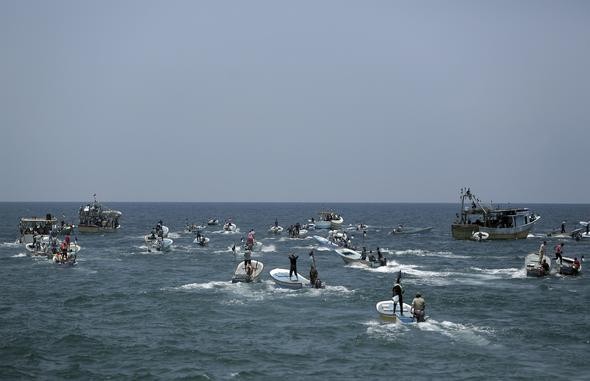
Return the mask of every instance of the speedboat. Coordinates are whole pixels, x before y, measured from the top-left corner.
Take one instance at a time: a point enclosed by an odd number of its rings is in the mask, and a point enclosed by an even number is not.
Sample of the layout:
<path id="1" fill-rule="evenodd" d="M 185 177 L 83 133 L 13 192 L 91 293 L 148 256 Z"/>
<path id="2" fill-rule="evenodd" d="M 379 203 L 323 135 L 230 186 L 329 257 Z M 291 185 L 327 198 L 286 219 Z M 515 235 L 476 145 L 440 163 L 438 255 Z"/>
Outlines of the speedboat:
<path id="1" fill-rule="evenodd" d="M 388 263 L 384 257 L 381 262 L 375 258 L 372 258 L 375 260 L 367 259 L 363 259 L 363 255 L 357 251 L 347 248 L 340 248 L 334 250 L 343 260 L 347 264 L 351 264 L 355 263 L 362 264 L 366 266 L 374 268 L 384 266 Z"/>
<path id="2" fill-rule="evenodd" d="M 403 316 L 401 314 L 399 303 L 394 314 L 393 310 L 393 306 L 394 304 L 393 300 L 384 300 L 386 301 L 381 301 L 376 304 L 376 308 L 378 312 L 383 319 L 390 320 L 403 324 L 413 323 L 415 320 L 411 311 L 411 306 L 403 302 Z"/>
<path id="3" fill-rule="evenodd" d="M 193 223 L 194 224 L 187 224 L 184 230 L 185 233 L 199 233 L 207 228 L 206 227 L 206 226 L 201 225 L 197 225 Z"/>
<path id="4" fill-rule="evenodd" d="M 504 208 L 497 206 L 482 204 L 478 198 L 468 189 L 461 189 L 460 197 L 461 203 L 460 210 L 457 216 L 457 220 L 452 224 L 451 229 L 453 238 L 458 239 L 472 239 L 474 233 L 479 232 L 483 232 L 488 233 L 488 240 L 517 239 L 525 239 L 533 229 L 536 223 L 540 221 L 541 217 L 527 208 L 516 208 L 510 207 Z"/>
<path id="5" fill-rule="evenodd" d="M 109 232 L 114 232 L 120 227 L 119 220 L 122 215 L 120 211 L 108 209 L 104 208 L 96 199 L 96 194 L 94 194 L 94 202 L 81 207 L 79 210 L 79 218 L 78 231 L 82 233 Z"/>
<path id="6" fill-rule="evenodd" d="M 279 268 L 275 268 L 270 271 L 270 275 L 272 280 L 278 285 L 282 287 L 290 288 L 295 289 L 300 289 L 304 287 L 311 287 L 310 281 L 298 273 L 297 276 L 293 275 L 292 277 L 289 277 L 289 270 Z"/>
<path id="7" fill-rule="evenodd" d="M 217 225 L 219 224 L 219 220 L 214 218 L 212 218 L 208 220 L 207 225 L 208 225 L 212 226 Z"/>
<path id="8" fill-rule="evenodd" d="M 545 255 L 544 258 L 548 266 L 546 270 L 539 261 L 539 253 L 530 253 L 525 258 L 525 270 L 527 276 L 536 277 L 541 277 L 550 274 L 551 259 Z"/>
<path id="9" fill-rule="evenodd" d="M 577 263 L 575 258 L 566 257 L 562 257 L 562 261 L 559 265 L 559 274 L 564 275 L 578 275 L 582 270 L 582 264 L 584 260 L 584 256 L 583 255 Z"/>
<path id="10" fill-rule="evenodd" d="M 246 282 L 246 283 L 259 281 L 264 267 L 263 263 L 252 259 L 250 267 L 244 265 L 244 262 L 242 261 L 238 264 L 235 270 L 234 274 L 232 278 L 232 283 L 242 282 Z"/>

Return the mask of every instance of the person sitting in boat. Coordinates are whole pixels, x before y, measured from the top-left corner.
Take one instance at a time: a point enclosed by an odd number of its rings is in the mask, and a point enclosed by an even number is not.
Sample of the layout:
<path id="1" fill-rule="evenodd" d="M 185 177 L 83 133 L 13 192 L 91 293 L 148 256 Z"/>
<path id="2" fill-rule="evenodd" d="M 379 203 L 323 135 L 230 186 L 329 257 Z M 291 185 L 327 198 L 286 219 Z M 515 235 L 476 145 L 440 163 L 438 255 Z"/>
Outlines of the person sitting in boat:
<path id="1" fill-rule="evenodd" d="M 424 322 L 425 320 L 425 301 L 423 297 L 418 292 L 412 302 L 411 311 L 413 316 L 416 320 L 416 322 Z M 403 307 L 402 310 L 403 312 Z"/>
<path id="2" fill-rule="evenodd" d="M 277 227 L 279 226 L 278 221 L 279 220 L 275 219 L 274 226 Z"/>
<path id="3" fill-rule="evenodd" d="M 376 259 L 372 251 L 372 249 L 369 253 L 369 262 L 376 262 Z"/>
<path id="4" fill-rule="evenodd" d="M 367 256 L 366 246 L 362 248 L 361 256 L 361 260 L 366 260 Z"/>
<path id="5" fill-rule="evenodd" d="M 562 256 L 564 243 L 563 242 L 555 246 L 555 260 L 559 259 L 561 265 L 562 261 Z"/>
<path id="6" fill-rule="evenodd" d="M 545 274 L 548 274 L 550 270 L 549 264 L 547 263 L 546 259 L 543 259 L 541 266 Z"/>
<path id="7" fill-rule="evenodd" d="M 581 265 L 579 259 L 578 261 L 577 257 L 574 257 L 574 261 L 573 262 L 572 267 L 576 272 L 579 271 Z"/>
<path id="8" fill-rule="evenodd" d="M 154 229 L 152 229 L 151 234 L 149 238 L 151 240 L 155 240 L 156 238 L 156 230 Z"/>

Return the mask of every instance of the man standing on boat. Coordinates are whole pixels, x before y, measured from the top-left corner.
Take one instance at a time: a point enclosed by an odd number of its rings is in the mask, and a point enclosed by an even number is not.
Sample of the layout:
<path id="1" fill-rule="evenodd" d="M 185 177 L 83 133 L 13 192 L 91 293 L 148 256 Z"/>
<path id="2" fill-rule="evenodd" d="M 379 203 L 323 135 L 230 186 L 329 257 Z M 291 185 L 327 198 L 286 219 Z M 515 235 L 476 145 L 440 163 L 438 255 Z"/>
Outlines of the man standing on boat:
<path id="1" fill-rule="evenodd" d="M 297 267 L 297 260 L 298 256 L 297 256 L 292 253 L 292 254 L 289 255 L 290 265 L 289 278 L 291 279 L 293 273 L 295 274 L 296 280 L 298 280 Z"/>
<path id="2" fill-rule="evenodd" d="M 559 259 L 561 265 L 562 261 L 562 256 L 564 243 L 563 242 L 555 246 L 555 260 Z"/>
<path id="3" fill-rule="evenodd" d="M 547 242 L 545 241 L 544 240 L 540 246 L 538 254 L 539 256 L 539 263 L 542 263 L 543 260 L 545 255 L 546 250 L 546 246 Z"/>
<path id="4" fill-rule="evenodd" d="M 403 293 L 404 291 L 402 286 L 401 285 L 401 271 L 400 271 L 397 278 L 396 282 L 393 286 L 392 291 L 393 309 L 393 313 L 395 314 L 397 305 L 399 302 L 400 308 L 400 315 L 403 316 Z"/>

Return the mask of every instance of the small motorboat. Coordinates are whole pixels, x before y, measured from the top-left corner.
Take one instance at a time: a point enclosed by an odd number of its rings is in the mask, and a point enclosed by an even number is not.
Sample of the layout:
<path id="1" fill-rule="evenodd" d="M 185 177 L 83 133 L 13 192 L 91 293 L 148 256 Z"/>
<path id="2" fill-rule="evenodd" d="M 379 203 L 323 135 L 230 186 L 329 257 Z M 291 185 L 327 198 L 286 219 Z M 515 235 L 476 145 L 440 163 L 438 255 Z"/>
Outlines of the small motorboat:
<path id="1" fill-rule="evenodd" d="M 400 225 L 399 226 L 393 229 L 391 233 L 392 234 L 418 234 L 427 232 L 431 231 L 434 227 L 411 227 Z"/>
<path id="2" fill-rule="evenodd" d="M 193 224 L 187 224 L 184 230 L 185 233 L 199 233 L 206 229 L 206 226 Z"/>
<path id="3" fill-rule="evenodd" d="M 487 240 L 489 237 L 489 233 L 481 231 L 477 231 L 479 232 L 474 232 L 471 239 L 479 242 Z"/>
<path id="4" fill-rule="evenodd" d="M 544 258 L 547 264 L 546 268 L 539 260 L 539 253 L 530 253 L 525 258 L 525 267 L 526 275 L 532 277 L 541 277 L 550 274 L 551 259 L 546 256 Z"/>
<path id="5" fill-rule="evenodd" d="M 275 234 L 279 234 L 283 232 L 283 227 L 275 225 L 274 225 L 269 228 L 269 232 Z"/>
<path id="6" fill-rule="evenodd" d="M 325 247 L 332 248 L 339 248 L 340 246 L 326 238 L 316 235 L 314 235 L 313 238 L 321 245 Z"/>
<path id="7" fill-rule="evenodd" d="M 559 274 L 564 275 L 571 275 L 575 276 L 582 272 L 582 264 L 584 260 L 584 256 L 583 255 L 579 261 L 577 258 L 563 257 L 561 263 L 559 263 Z M 559 260 L 556 260 L 556 264 L 557 262 Z"/>
<path id="8" fill-rule="evenodd" d="M 151 235 L 146 235 L 144 239 L 149 252 L 153 250 L 158 251 L 165 252 L 170 250 L 174 241 L 170 238 L 154 237 Z"/>
<path id="9" fill-rule="evenodd" d="M 212 226 L 217 225 L 219 224 L 219 220 L 214 218 L 212 218 L 208 220 L 207 225 Z"/>
<path id="10" fill-rule="evenodd" d="M 383 319 L 390 320 L 403 324 L 407 324 L 415 322 L 415 320 L 411 311 L 411 306 L 403 302 L 403 315 L 402 315 L 398 304 L 395 314 L 393 311 L 393 300 L 384 300 L 386 301 L 381 301 L 376 304 L 376 308 L 378 312 Z"/>
<path id="11" fill-rule="evenodd" d="M 57 254 L 54 254 L 52 260 L 55 264 L 67 266 L 73 266 L 76 264 L 76 260 L 77 258 L 76 254 L 69 254 L 65 255 L 65 256 L 59 253 L 55 253 Z"/>
<path id="12" fill-rule="evenodd" d="M 230 231 L 232 232 L 237 230 L 237 226 L 235 223 L 231 222 L 226 222 L 223 226 L 223 230 L 226 231 Z"/>
<path id="13" fill-rule="evenodd" d="M 347 264 L 351 264 L 356 263 L 364 265 L 373 268 L 379 267 L 387 265 L 387 261 L 384 257 L 380 262 L 377 258 L 369 256 L 368 259 L 363 259 L 363 255 L 357 251 L 347 248 L 340 248 L 334 250 L 343 260 Z"/>
<path id="14" fill-rule="evenodd" d="M 295 289 L 300 289 L 304 287 L 311 287 L 310 281 L 298 273 L 297 276 L 293 275 L 292 277 L 289 277 L 289 270 L 279 268 L 275 268 L 270 271 L 270 275 L 272 280 L 278 285 L 282 287 L 290 288 Z"/>
<path id="15" fill-rule="evenodd" d="M 210 240 L 209 238 L 204 236 L 200 235 L 193 240 L 193 243 L 195 243 L 201 246 L 207 246 Z"/>
<path id="16" fill-rule="evenodd" d="M 232 283 L 243 282 L 249 283 L 259 281 L 264 267 L 263 263 L 252 259 L 250 266 L 245 266 L 243 260 L 238 264 L 234 272 L 232 279 Z"/>

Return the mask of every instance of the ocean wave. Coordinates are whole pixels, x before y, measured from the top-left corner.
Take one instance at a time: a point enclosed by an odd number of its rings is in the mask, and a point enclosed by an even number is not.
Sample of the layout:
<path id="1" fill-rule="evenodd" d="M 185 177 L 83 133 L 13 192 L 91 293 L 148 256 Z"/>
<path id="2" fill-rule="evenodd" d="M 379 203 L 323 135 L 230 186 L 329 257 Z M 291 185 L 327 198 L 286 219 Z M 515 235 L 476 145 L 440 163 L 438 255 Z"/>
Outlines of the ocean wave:
<path id="1" fill-rule="evenodd" d="M 27 257 L 27 254 L 25 253 L 19 253 L 11 256 L 12 258 L 16 258 Z"/>

